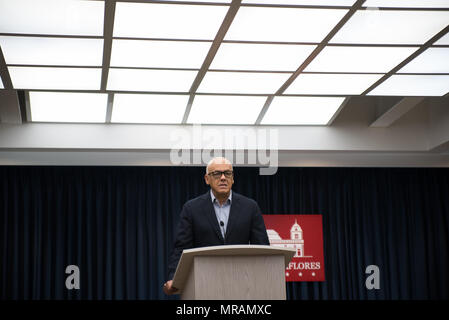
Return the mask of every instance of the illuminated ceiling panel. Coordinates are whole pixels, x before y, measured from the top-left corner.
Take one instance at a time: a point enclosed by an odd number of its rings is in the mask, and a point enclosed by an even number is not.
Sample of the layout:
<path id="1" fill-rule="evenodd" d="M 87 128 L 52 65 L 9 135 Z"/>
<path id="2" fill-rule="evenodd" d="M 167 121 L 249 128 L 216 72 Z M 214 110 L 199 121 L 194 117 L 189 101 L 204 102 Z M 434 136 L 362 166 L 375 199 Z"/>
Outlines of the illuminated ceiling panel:
<path id="1" fill-rule="evenodd" d="M 188 92 L 197 73 L 197 71 L 164 70 L 150 70 L 128 69 L 119 69 L 111 68 L 109 72 L 107 90 L 127 91 L 170 92 Z"/>
<path id="2" fill-rule="evenodd" d="M 45 67 L 8 67 L 14 89 L 28 89 L 61 90 L 99 90 L 101 82 L 101 68 L 67 68 Z"/>
<path id="3" fill-rule="evenodd" d="M 56 92 L 36 92 L 30 91 L 30 105 L 31 117 L 33 122 L 65 122 L 104 123 L 106 118 L 107 102 L 107 94 L 99 93 L 78 93 Z"/>
<path id="4" fill-rule="evenodd" d="M 70 35 L 103 36 L 104 5 L 104 1 L 56 0 L 0 0 L 0 33 L 36 34 L 55 35 Z"/>
<path id="5" fill-rule="evenodd" d="M 363 5 L 363 7 L 387 7 L 408 8 L 449 8 L 449 2 L 446 0 L 389 0 L 366 0 Z"/>
<path id="6" fill-rule="evenodd" d="M 36 37 L 22 37 L 0 36 L 0 44 L 7 64 L 30 65 L 50 65 L 73 66 L 101 66 L 103 57 L 103 39 L 87 39 Z"/>
<path id="7" fill-rule="evenodd" d="M 345 98 L 341 97 L 275 97 L 263 118 L 260 124 L 277 125 L 326 125 L 332 118 L 343 102 Z"/>
<path id="8" fill-rule="evenodd" d="M 449 33 L 448 33 L 442 37 L 437 41 L 433 44 L 438 45 L 449 45 Z"/>
<path id="9" fill-rule="evenodd" d="M 288 73 L 275 73 L 243 72 L 215 72 L 211 71 L 207 72 L 197 91 L 201 93 L 224 93 L 237 94 L 235 93 L 244 94 L 274 94 L 291 75 Z"/>
<path id="10" fill-rule="evenodd" d="M 419 48 L 415 47 L 355 47 L 333 46 L 326 46 L 320 53 L 303 71 L 312 72 L 375 72 L 384 73 L 388 72 L 395 67 Z"/>
<path id="11" fill-rule="evenodd" d="M 241 7 L 238 11 L 225 37 L 225 40 L 264 41 L 293 42 L 321 42 L 325 37 L 347 12 L 349 10 L 343 9 L 312 9 L 290 8 L 258 7 Z"/>
<path id="12" fill-rule="evenodd" d="M 210 124 L 248 124 L 250 125 L 255 123 L 267 97 L 251 96 L 244 96 L 196 95 L 192 105 L 192 106 L 187 123 Z"/>
<path id="13" fill-rule="evenodd" d="M 262 44 L 231 43 L 222 43 L 209 69 L 238 70 L 252 70 L 275 71 L 295 71 L 317 46 L 312 45 Z"/>
<path id="14" fill-rule="evenodd" d="M 343 26 L 337 34 L 331 39 L 330 43 L 373 44 L 423 44 L 433 36 L 447 26 L 449 19 L 449 11 L 425 11 L 413 10 L 409 11 L 391 10 L 358 10 Z"/>
<path id="15" fill-rule="evenodd" d="M 334 95 L 358 95 L 362 93 L 374 83 L 381 78 L 384 74 L 300 74 L 286 90 L 284 94 L 291 94 Z"/>
<path id="16" fill-rule="evenodd" d="M 449 75 L 393 75 L 385 81 L 368 93 L 368 95 L 395 96 L 443 96 L 449 92 Z"/>
<path id="17" fill-rule="evenodd" d="M 152 94 L 115 94 L 114 97 L 113 108 L 111 122 L 122 123 L 181 123 L 189 99 L 189 95 L 174 95 Z"/>
<path id="18" fill-rule="evenodd" d="M 211 42 L 174 41 L 155 41 L 133 40 L 113 40 L 111 58 L 111 66 L 120 67 L 147 67 L 170 68 L 200 68 L 211 46 Z"/>
<path id="19" fill-rule="evenodd" d="M 186 39 L 213 40 L 217 33 L 229 8 L 227 5 L 191 5 L 169 4 L 147 3 L 129 3 L 117 2 L 116 6 L 113 37 L 149 38 Z"/>
<path id="20" fill-rule="evenodd" d="M 188 2 L 205 3 L 230 3 L 233 1 L 231 0 L 187 0 Z M 161 1 L 170 2 L 178 2 L 181 0 L 163 0 Z"/>
<path id="21" fill-rule="evenodd" d="M 399 73 L 449 73 L 449 48 L 429 48 L 419 55 L 406 65 L 397 72 Z"/>
<path id="22" fill-rule="evenodd" d="M 285 5 L 303 5 L 326 6 L 352 6 L 355 2 L 355 0 L 278 0 L 280 1 L 272 0 L 243 0 L 241 4 L 262 4 Z"/>

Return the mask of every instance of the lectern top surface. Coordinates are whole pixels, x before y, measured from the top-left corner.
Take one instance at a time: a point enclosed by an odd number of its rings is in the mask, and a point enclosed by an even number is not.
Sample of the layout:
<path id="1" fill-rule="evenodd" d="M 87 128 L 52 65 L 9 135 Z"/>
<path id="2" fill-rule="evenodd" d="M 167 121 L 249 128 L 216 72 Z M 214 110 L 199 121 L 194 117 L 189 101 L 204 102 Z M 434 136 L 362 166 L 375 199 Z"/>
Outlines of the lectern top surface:
<path id="1" fill-rule="evenodd" d="M 185 249 L 182 254 L 177 267 L 173 280 L 173 286 L 181 290 L 182 290 L 185 281 L 192 264 L 194 257 L 199 256 L 247 256 L 276 255 L 284 256 L 286 265 L 288 264 L 296 252 L 297 250 L 263 245 L 224 245 L 220 246 L 213 246 L 189 249 Z"/>

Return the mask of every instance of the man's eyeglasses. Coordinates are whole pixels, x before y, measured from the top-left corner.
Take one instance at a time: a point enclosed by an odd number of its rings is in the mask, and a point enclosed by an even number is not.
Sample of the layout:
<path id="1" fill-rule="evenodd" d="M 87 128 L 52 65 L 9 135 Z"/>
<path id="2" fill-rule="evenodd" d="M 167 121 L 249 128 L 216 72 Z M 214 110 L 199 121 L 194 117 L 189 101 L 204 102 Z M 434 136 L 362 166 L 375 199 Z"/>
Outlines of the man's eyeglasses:
<path id="1" fill-rule="evenodd" d="M 208 173 L 208 175 L 214 177 L 212 178 L 219 179 L 223 175 L 227 178 L 231 178 L 233 175 L 233 171 L 229 170 L 225 170 L 227 171 L 215 171 Z"/>

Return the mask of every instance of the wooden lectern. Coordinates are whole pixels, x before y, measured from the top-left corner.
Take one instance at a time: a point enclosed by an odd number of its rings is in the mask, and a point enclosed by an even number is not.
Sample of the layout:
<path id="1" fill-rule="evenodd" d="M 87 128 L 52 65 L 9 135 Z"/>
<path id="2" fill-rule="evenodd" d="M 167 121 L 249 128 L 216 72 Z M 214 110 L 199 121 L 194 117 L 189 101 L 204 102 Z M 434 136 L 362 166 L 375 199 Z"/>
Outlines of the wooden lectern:
<path id="1" fill-rule="evenodd" d="M 226 246 L 217 246 L 189 249 L 184 250 L 177 267 L 173 280 L 173 286 L 178 288 L 183 300 L 286 300 L 285 271 L 286 266 L 295 254 L 295 250 L 262 245 L 228 245 Z"/>

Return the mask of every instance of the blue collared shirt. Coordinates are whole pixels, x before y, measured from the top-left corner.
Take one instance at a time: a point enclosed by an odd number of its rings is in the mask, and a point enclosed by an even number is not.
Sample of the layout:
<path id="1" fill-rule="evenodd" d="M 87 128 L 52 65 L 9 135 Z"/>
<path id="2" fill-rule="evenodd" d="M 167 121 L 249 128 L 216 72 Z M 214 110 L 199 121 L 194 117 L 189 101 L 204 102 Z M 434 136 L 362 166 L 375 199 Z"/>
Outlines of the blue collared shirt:
<path id="1" fill-rule="evenodd" d="M 229 217 L 230 209 L 232 202 L 232 189 L 228 198 L 222 206 L 216 198 L 212 191 L 213 190 L 210 190 L 211 198 L 214 208 L 217 219 L 223 238 L 225 238 L 225 234 L 227 227 Z M 224 225 L 224 227 L 220 226 L 220 221 L 223 221 Z"/>

